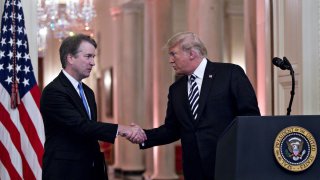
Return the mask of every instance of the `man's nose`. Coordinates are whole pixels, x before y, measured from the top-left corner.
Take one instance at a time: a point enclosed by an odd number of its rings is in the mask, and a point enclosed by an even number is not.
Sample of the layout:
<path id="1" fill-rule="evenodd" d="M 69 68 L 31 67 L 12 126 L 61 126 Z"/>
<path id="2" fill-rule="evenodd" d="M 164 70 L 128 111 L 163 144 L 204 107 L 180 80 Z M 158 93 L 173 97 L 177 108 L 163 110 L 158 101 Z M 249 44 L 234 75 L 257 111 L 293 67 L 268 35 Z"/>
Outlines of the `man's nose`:
<path id="1" fill-rule="evenodd" d="M 95 61 L 93 57 L 92 56 L 90 63 L 91 66 L 95 66 Z"/>
<path id="2" fill-rule="evenodd" d="M 174 57 L 173 56 L 169 56 L 169 63 L 174 63 Z"/>

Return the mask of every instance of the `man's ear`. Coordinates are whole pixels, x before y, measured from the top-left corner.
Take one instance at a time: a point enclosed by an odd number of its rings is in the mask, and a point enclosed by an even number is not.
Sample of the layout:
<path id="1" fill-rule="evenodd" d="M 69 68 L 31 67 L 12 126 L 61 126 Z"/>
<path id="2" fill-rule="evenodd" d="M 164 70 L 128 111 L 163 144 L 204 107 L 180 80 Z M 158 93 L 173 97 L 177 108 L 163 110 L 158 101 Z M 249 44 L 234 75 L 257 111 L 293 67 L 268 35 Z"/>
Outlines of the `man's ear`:
<path id="1" fill-rule="evenodd" d="M 190 49 L 189 53 L 190 59 L 195 59 L 197 55 L 197 53 L 192 49 Z"/>
<path id="2" fill-rule="evenodd" d="M 70 54 L 68 54 L 66 58 L 67 60 L 68 65 L 69 64 L 73 64 L 74 60 L 73 56 Z"/>

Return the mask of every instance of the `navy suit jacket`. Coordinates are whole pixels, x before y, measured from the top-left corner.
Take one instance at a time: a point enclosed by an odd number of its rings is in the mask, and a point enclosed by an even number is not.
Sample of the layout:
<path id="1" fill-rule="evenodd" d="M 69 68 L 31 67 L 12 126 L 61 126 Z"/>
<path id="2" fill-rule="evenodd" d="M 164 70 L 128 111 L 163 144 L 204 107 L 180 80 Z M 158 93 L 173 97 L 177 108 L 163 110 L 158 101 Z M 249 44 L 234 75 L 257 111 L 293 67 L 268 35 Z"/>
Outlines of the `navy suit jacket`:
<path id="1" fill-rule="evenodd" d="M 43 90 L 40 102 L 40 110 L 43 118 L 46 138 L 44 146 L 45 150 L 43 158 L 43 180 L 80 179 L 107 179 L 104 163 L 104 159 L 103 155 L 100 151 L 98 140 L 114 143 L 117 130 L 117 125 L 97 122 L 97 110 L 93 91 L 83 83 L 83 87 L 91 112 L 91 121 L 89 118 L 79 95 L 71 83 L 61 71 L 60 74 L 49 84 Z"/>
<path id="2" fill-rule="evenodd" d="M 253 88 L 249 80 L 240 66 L 226 63 L 216 63 L 208 61 L 206 66 L 202 84 L 199 102 L 198 116 L 196 120 L 193 120 L 188 99 L 187 85 L 188 81 L 188 77 L 184 76 L 171 85 L 169 89 L 167 108 L 165 120 L 164 124 L 157 128 L 146 130 L 146 134 L 148 139 L 141 148 L 143 149 L 159 145 L 171 143 L 181 138 L 182 150 L 183 171 L 185 180 L 206 179 L 214 179 L 216 147 L 219 136 L 236 116 L 259 116 L 260 114 L 255 93 Z"/>

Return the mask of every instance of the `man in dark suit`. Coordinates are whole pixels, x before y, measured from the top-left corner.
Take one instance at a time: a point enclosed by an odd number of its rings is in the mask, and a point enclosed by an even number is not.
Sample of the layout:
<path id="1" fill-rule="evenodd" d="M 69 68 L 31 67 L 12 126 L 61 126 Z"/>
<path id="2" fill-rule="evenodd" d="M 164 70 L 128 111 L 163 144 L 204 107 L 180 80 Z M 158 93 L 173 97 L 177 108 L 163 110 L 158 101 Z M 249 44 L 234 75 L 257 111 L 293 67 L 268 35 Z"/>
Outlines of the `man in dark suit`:
<path id="1" fill-rule="evenodd" d="M 93 91 L 80 80 L 89 77 L 91 71 L 94 65 L 95 52 L 97 45 L 95 41 L 89 36 L 79 34 L 65 39 L 62 43 L 60 49 L 60 58 L 63 70 L 60 73 L 53 81 L 44 88 L 41 98 L 40 104 L 40 108 L 44 123 L 46 139 L 45 144 L 45 150 L 43 158 L 43 180 L 60 180 L 64 179 L 73 180 L 85 180 L 92 179 L 97 180 L 104 179 L 108 179 L 103 155 L 100 151 L 98 140 L 114 143 L 117 134 L 124 136 L 129 139 L 135 138 L 137 143 L 139 139 L 145 140 L 145 135 L 142 129 L 135 125 L 128 126 L 97 122 L 97 110 Z"/>
<path id="2" fill-rule="evenodd" d="M 160 145 L 168 144 L 181 139 L 183 163 L 183 171 L 185 180 L 213 180 L 214 178 L 216 147 L 219 136 L 236 116 L 259 116 L 260 114 L 256 97 L 254 90 L 243 70 L 240 66 L 232 64 L 212 62 L 206 59 L 207 51 L 200 39 L 194 33 L 188 32 L 183 32 L 175 35 L 168 41 L 167 46 L 169 53 L 169 61 L 172 66 L 178 75 L 184 75 L 170 86 L 169 90 L 166 116 L 164 124 L 157 128 L 145 130 L 148 140 L 141 144 L 140 148 L 144 149 Z M 196 84 L 191 80 L 191 76 L 194 76 Z"/>

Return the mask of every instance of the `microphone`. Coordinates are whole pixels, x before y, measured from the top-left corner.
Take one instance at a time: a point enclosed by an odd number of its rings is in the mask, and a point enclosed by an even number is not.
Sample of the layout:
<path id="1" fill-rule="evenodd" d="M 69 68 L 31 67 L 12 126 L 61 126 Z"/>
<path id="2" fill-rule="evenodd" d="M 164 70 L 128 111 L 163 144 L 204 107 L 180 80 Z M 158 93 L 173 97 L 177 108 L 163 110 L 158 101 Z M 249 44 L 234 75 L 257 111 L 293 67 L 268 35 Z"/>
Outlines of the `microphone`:
<path id="1" fill-rule="evenodd" d="M 277 57 L 275 57 L 272 59 L 272 63 L 276 66 L 283 70 L 291 70 L 292 67 L 290 63 L 286 57 L 283 58 L 283 60 Z"/>
<path id="2" fill-rule="evenodd" d="M 291 109 L 292 104 L 295 92 L 295 82 L 294 71 L 291 64 L 290 64 L 289 60 L 285 57 L 283 57 L 283 60 L 277 57 L 275 57 L 272 59 L 272 63 L 276 66 L 282 69 L 283 70 L 290 70 L 290 74 L 292 78 L 292 88 L 290 93 L 291 95 L 289 104 L 287 110 L 287 115 L 290 115 Z"/>

